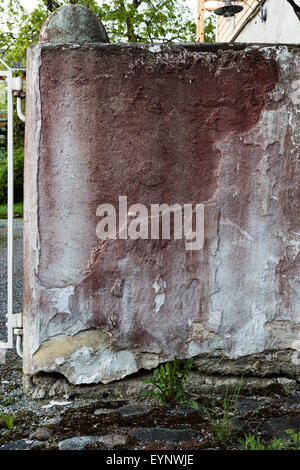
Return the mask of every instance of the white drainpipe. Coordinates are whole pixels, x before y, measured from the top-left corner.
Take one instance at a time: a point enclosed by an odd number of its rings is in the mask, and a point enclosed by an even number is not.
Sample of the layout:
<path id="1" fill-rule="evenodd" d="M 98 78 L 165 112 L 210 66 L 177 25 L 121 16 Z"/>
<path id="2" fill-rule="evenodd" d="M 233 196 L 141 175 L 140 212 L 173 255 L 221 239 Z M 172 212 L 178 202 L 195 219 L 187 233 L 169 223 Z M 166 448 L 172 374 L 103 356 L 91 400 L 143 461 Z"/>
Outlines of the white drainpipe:
<path id="1" fill-rule="evenodd" d="M 22 100 L 20 94 L 22 93 L 23 89 L 23 80 L 21 76 L 19 76 L 14 78 L 13 77 L 13 82 L 12 84 L 13 88 L 13 92 L 16 97 L 17 101 L 17 113 L 19 118 L 24 122 L 25 122 L 25 115 L 23 114 L 22 107 Z"/>
<path id="2" fill-rule="evenodd" d="M 13 96 L 14 86 L 20 87 L 20 82 L 14 83 L 13 70 L 9 68 L 0 57 L 0 62 L 8 69 L 0 72 L 2 76 L 6 76 L 7 88 L 7 141 L 8 163 L 8 214 L 7 243 L 7 342 L 0 342 L 0 350 L 13 349 L 13 335 L 17 334 L 16 348 L 18 355 L 22 358 L 22 313 L 16 314 L 13 313 L 13 205 L 14 201 L 13 192 L 13 112 Z M 19 116 L 22 120 L 21 115 L 25 118 L 22 112 Z M 18 101 L 22 101 L 20 97 Z"/>

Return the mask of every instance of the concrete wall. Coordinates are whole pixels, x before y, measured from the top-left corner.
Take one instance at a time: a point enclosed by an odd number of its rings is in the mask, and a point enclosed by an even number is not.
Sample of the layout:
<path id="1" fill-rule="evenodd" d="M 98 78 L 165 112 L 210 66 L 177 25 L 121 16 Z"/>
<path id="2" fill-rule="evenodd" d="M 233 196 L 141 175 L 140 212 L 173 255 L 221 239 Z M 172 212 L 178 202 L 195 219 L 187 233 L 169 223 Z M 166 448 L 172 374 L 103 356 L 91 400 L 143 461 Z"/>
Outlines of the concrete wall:
<path id="1" fill-rule="evenodd" d="M 261 47 L 248 45 L 133 45 L 40 43 L 30 48 L 28 54 L 26 126 L 24 245 L 24 372 L 29 375 L 45 372 L 59 372 L 73 384 L 107 383 L 143 369 L 149 369 L 177 354 L 181 358 L 196 356 L 195 364 L 203 371 L 238 373 L 242 370 L 251 375 L 283 374 L 300 378 L 299 361 L 295 360 L 300 337 L 300 235 L 299 96 L 300 46 Z M 204 204 L 204 249 L 187 251 L 184 239 L 158 240 L 99 240 L 95 232 L 100 217 L 95 214 L 100 203 L 112 203 L 117 209 L 119 195 L 126 195 L 130 203 Z"/>
<path id="2" fill-rule="evenodd" d="M 296 44 L 300 42 L 300 22 L 291 7 L 286 0 L 266 0 L 264 6 L 267 10 L 267 20 L 263 23 L 257 14 L 242 30 L 235 39 L 235 42 L 276 43 L 294 43 Z"/>

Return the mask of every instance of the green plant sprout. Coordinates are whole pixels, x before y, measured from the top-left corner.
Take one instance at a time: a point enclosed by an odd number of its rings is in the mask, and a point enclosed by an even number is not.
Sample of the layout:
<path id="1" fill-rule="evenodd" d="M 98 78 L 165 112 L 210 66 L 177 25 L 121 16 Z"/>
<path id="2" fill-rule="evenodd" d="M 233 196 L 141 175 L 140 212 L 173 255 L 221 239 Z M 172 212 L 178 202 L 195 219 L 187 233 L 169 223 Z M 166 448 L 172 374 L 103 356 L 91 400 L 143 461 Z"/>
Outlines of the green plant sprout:
<path id="1" fill-rule="evenodd" d="M 254 435 L 250 433 L 246 437 L 245 435 L 245 440 L 244 442 L 240 441 L 240 442 L 244 447 L 245 450 L 253 450 L 255 451 L 260 450 L 284 450 L 285 448 L 285 444 L 283 440 L 281 439 L 273 438 L 268 444 L 264 444 L 260 441 L 260 437 Z"/>
<path id="2" fill-rule="evenodd" d="M 292 448 L 295 450 L 300 450 L 300 432 L 297 433 L 292 430 L 293 429 L 289 429 L 284 432 L 288 433 L 286 434 L 289 435 L 290 441 L 296 445 L 297 446 Z"/>
<path id="3" fill-rule="evenodd" d="M 165 365 L 162 365 L 153 372 L 154 377 L 143 381 L 144 384 L 151 384 L 154 389 L 145 391 L 146 394 L 154 396 L 163 403 L 166 407 L 171 407 L 172 405 L 186 403 L 198 410 L 198 404 L 194 401 L 190 401 L 186 399 L 186 393 L 184 389 L 184 385 L 190 373 L 193 362 L 192 358 L 187 359 L 182 368 L 176 355 L 172 363 L 167 362 Z"/>
<path id="4" fill-rule="evenodd" d="M 241 379 L 239 383 L 230 394 L 228 385 L 226 388 L 225 396 L 222 405 L 222 410 L 220 411 L 215 407 L 210 407 L 204 406 L 203 409 L 208 419 L 213 442 L 218 445 L 225 445 L 231 444 L 235 441 L 242 430 L 240 426 L 237 425 L 237 409 L 238 401 L 243 380 Z"/>
<path id="5" fill-rule="evenodd" d="M 1 413 L 0 416 L 1 419 L 4 423 L 8 429 L 9 430 L 11 431 L 15 429 L 15 414 L 13 413 L 11 414 Z"/>

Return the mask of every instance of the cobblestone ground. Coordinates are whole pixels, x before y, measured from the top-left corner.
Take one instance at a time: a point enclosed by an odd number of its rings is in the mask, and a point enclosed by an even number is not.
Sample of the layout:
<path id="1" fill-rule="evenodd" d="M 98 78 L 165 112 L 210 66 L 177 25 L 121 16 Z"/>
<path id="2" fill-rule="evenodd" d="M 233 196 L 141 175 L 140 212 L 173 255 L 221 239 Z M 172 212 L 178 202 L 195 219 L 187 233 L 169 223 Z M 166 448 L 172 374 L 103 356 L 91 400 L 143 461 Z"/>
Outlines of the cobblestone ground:
<path id="1" fill-rule="evenodd" d="M 217 393 L 206 396 L 199 393 L 195 398 L 199 404 L 199 409 L 195 410 L 188 405 L 178 405 L 169 409 L 141 399 L 142 403 L 131 402 L 122 398 L 111 400 L 109 396 L 105 399 L 89 399 L 78 397 L 72 397 L 32 400 L 22 393 L 22 361 L 13 350 L 6 354 L 6 360 L 0 367 L 0 450 L 47 449 L 74 450 L 93 449 L 185 449 L 189 450 L 206 449 L 231 449 L 244 448 L 240 441 L 244 442 L 246 433 L 254 433 L 266 445 L 273 438 L 282 439 L 292 445 L 287 439 L 286 429 L 292 429 L 296 432 L 300 432 L 300 388 L 293 380 L 287 385 L 263 390 L 256 394 L 243 389 L 238 401 L 231 411 L 229 441 L 217 440 L 203 405 L 212 407 L 221 418 L 224 412 L 222 395 Z M 7 289 L 6 234 L 7 222 L 0 219 L 0 339 L 5 340 L 6 287 Z M 22 220 L 15 220 L 14 251 L 15 255 L 14 262 L 15 271 L 14 284 L 14 312 L 22 312 Z"/>

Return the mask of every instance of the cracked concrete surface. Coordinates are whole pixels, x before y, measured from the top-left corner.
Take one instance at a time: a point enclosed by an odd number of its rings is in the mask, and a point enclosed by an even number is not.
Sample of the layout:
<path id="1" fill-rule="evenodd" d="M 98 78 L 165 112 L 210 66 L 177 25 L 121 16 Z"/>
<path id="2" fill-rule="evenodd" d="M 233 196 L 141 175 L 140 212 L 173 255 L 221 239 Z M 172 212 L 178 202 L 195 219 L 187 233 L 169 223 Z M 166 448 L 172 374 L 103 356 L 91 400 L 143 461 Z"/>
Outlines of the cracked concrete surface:
<path id="1" fill-rule="evenodd" d="M 26 155 L 25 162 L 25 286 L 24 290 L 25 340 L 24 372 L 29 376 L 43 372 L 63 374 L 71 384 L 108 383 L 177 356 L 181 358 L 196 356 L 201 371 L 213 368 L 215 373 L 235 373 L 238 361 L 252 370 L 251 375 L 276 373 L 279 353 L 281 374 L 300 379 L 300 368 L 291 361 L 300 332 L 299 287 L 300 212 L 299 207 L 299 116 L 298 87 L 300 64 L 300 46 L 254 46 L 241 44 L 160 46 L 133 45 L 87 44 L 76 45 L 44 43 L 31 47 L 28 56 Z M 185 251 L 184 240 L 97 240 L 97 206 L 103 203 L 117 204 L 119 195 L 127 195 L 129 203 L 204 204 L 205 241 L 202 251 Z M 266 368 L 254 367 L 260 357 L 266 361 Z"/>

